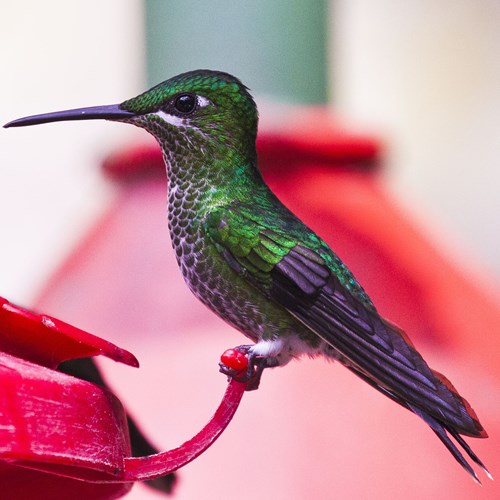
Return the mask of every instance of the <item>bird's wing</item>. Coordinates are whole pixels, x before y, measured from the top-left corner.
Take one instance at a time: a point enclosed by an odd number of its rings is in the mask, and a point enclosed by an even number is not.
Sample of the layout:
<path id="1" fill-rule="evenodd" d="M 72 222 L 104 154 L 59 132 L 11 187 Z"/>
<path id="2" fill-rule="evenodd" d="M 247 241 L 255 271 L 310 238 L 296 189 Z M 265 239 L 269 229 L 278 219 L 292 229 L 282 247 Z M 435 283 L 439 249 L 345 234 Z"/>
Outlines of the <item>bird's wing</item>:
<path id="1" fill-rule="evenodd" d="M 437 419 L 460 433 L 477 437 L 486 435 L 473 410 L 445 377 L 431 369 L 401 330 L 380 317 L 370 302 L 366 302 L 361 288 L 350 275 L 338 273 L 339 260 L 323 242 L 312 233 L 302 235 L 299 243 L 293 226 L 289 232 L 270 224 L 261 216 L 255 217 L 255 210 L 242 210 L 238 205 L 217 208 L 206 217 L 205 228 L 221 254 L 232 268 L 263 293 L 286 309 L 298 320 L 340 353 L 345 364 L 397 402 L 408 402 L 405 406 L 415 407 Z"/>

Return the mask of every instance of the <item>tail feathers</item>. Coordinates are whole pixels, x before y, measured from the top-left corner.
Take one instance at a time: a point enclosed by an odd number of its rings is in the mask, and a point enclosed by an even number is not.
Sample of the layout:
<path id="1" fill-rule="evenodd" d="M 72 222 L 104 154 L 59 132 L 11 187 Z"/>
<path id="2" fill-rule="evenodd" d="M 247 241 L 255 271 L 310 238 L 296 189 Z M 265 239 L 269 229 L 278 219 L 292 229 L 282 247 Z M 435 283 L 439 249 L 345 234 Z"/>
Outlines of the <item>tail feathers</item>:
<path id="1" fill-rule="evenodd" d="M 482 426 L 475 412 L 466 399 L 461 396 L 453 385 L 446 376 L 434 370 L 431 370 L 436 377 L 451 393 L 458 403 L 464 423 L 465 422 L 469 423 L 466 428 L 457 429 L 462 434 L 474 437 L 487 438 L 488 435 Z"/>
<path id="2" fill-rule="evenodd" d="M 427 423 L 457 461 L 470 475 L 477 484 L 482 484 L 474 470 L 462 453 L 462 452 L 450 438 L 447 432 L 450 434 L 463 449 L 471 460 L 483 469 L 483 470 L 489 479 L 493 480 L 492 476 L 488 470 L 479 458 L 461 436 L 453 429 L 446 426 L 432 416 L 424 412 L 418 408 L 408 404 L 408 408 L 423 419 Z"/>
<path id="3" fill-rule="evenodd" d="M 454 438 L 466 452 L 473 462 L 480 466 L 481 468 L 490 480 L 493 480 L 493 477 L 486 467 L 476 454 L 472 450 L 462 437 L 455 431 L 451 429 L 447 429 Z"/>
<path id="4" fill-rule="evenodd" d="M 347 366 L 350 370 L 370 385 L 400 405 L 414 413 L 425 421 L 431 428 L 457 461 L 478 484 L 482 484 L 475 472 L 462 453 L 462 452 L 450 438 L 447 431 L 463 449 L 471 460 L 480 467 L 481 467 L 489 479 L 494 480 L 491 474 L 482 462 L 460 435 L 461 429 L 454 429 L 450 424 L 446 424 L 431 415 L 425 411 L 412 404 L 380 385 L 365 374 L 352 366 Z M 486 433 L 480 424 L 474 412 L 468 403 L 458 393 L 447 379 L 440 374 L 440 380 L 445 381 L 448 388 L 452 388 L 455 395 L 462 401 L 464 409 L 473 420 L 475 424 L 474 433 L 470 432 L 466 432 L 474 437 L 487 437 Z"/>

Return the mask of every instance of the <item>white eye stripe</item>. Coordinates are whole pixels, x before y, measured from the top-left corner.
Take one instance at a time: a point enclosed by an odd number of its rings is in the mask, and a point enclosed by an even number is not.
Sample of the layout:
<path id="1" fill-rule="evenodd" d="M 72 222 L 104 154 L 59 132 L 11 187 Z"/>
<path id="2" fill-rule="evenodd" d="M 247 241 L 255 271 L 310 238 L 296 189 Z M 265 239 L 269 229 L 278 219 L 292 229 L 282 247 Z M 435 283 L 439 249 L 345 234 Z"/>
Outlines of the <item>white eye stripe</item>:
<path id="1" fill-rule="evenodd" d="M 186 126 L 186 122 L 185 118 L 175 115 L 167 113 L 161 110 L 160 110 L 153 114 L 159 117 L 164 121 L 176 127 L 181 127 Z"/>
<path id="2" fill-rule="evenodd" d="M 210 100 L 200 95 L 198 95 L 197 98 L 197 103 L 199 108 L 202 108 L 207 106 L 210 104 Z"/>

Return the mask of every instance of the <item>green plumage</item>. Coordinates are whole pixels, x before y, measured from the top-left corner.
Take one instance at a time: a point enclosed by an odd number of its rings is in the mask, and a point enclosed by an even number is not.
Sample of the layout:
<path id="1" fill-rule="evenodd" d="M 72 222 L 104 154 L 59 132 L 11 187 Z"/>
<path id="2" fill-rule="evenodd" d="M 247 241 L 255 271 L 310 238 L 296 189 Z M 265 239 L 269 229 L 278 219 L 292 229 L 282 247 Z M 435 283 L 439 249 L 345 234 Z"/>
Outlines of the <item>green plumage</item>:
<path id="1" fill-rule="evenodd" d="M 252 355 L 267 358 L 269 366 L 286 364 L 291 358 L 306 353 L 313 356 L 319 354 L 339 360 L 355 373 L 390 398 L 419 415 L 428 423 L 464 468 L 476 477 L 470 466 L 446 434 L 446 430 L 456 437 L 472 459 L 481 465 L 457 433 L 484 437 L 484 431 L 473 411 L 443 376 L 431 370 L 420 355 L 397 328 L 381 318 L 369 298 L 350 272 L 326 244 L 280 203 L 263 181 L 258 170 L 255 143 L 257 128 L 257 114 L 254 101 L 244 86 L 232 76 L 216 72 L 202 71 L 181 75 L 122 105 L 126 109 L 140 114 L 130 122 L 149 130 L 157 137 L 163 150 L 169 179 L 169 225 L 180 268 L 189 287 L 210 308 L 256 343 L 250 350 Z M 196 96 L 198 106 L 185 115 L 176 108 L 176 98 L 185 93 Z"/>
<path id="2" fill-rule="evenodd" d="M 265 184 L 258 170 L 255 144 L 257 132 L 257 108 L 248 90 L 237 78 L 222 72 L 199 70 L 177 76 L 122 104 L 40 115 L 10 122 L 9 126 L 20 126 L 59 120 L 104 118 L 131 123 L 147 130 L 159 141 L 166 164 L 169 186 L 169 229 L 178 263 L 186 282 L 195 295 L 212 310 L 255 343 L 247 350 L 253 359 L 258 358 L 267 366 L 285 365 L 290 359 L 306 354 L 313 356 L 322 355 L 339 361 L 374 388 L 420 417 L 428 424 L 460 464 L 477 480 L 475 473 L 448 434 L 465 450 L 471 460 L 485 468 L 459 434 L 484 438 L 486 434 L 473 410 L 444 376 L 432 370 L 400 330 L 379 316 L 370 299 L 351 273 L 325 242 L 307 227 L 278 200 Z"/>

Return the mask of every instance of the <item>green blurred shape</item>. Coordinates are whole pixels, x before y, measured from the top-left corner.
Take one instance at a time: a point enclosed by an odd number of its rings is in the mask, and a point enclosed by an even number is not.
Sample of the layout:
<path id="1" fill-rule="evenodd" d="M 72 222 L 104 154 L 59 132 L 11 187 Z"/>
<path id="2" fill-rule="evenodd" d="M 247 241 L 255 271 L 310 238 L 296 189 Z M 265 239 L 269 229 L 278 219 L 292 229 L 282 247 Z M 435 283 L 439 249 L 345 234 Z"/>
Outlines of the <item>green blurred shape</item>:
<path id="1" fill-rule="evenodd" d="M 205 1 L 185 0 L 146 0 L 147 75 L 149 84 L 156 84 L 175 74 L 194 69 L 205 68 L 226 71 L 239 77 L 255 94 L 268 96 L 277 100 L 296 103 L 325 103 L 327 98 L 326 61 L 327 0 L 209 0 Z"/>

